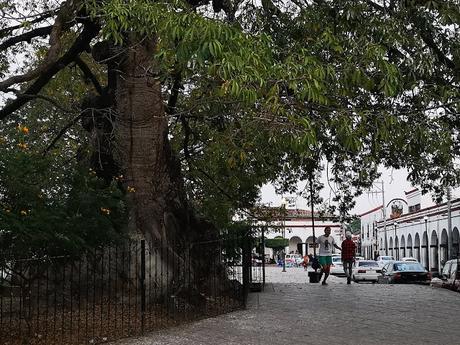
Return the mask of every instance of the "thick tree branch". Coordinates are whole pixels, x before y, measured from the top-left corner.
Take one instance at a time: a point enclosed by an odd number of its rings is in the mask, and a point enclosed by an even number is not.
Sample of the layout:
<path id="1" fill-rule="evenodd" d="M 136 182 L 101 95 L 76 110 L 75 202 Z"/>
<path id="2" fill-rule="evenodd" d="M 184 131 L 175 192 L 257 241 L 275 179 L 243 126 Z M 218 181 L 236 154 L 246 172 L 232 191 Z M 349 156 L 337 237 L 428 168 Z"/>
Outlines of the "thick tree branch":
<path id="1" fill-rule="evenodd" d="M 180 88 L 181 84 L 181 74 L 180 72 L 176 72 L 173 77 L 174 77 L 173 85 L 171 89 L 171 94 L 169 98 L 166 111 L 167 111 L 168 115 L 174 115 L 176 112 L 176 107 Z"/>
<path id="2" fill-rule="evenodd" d="M 46 26 L 48 27 L 43 27 L 35 29 L 17 36 L 14 36 L 5 41 L 0 44 L 0 51 L 3 51 L 16 44 L 22 42 L 30 42 L 32 38 L 36 37 L 49 35 L 51 31 L 52 27 L 53 26 Z"/>
<path id="3" fill-rule="evenodd" d="M 420 26 L 416 24 L 420 32 L 421 37 L 425 43 L 434 53 L 439 61 L 449 68 L 456 72 L 456 75 L 458 75 L 458 68 L 455 63 L 444 54 L 435 42 L 432 36 L 425 28 Z M 416 22 L 418 21 L 414 21 L 414 25 Z"/>
<path id="4" fill-rule="evenodd" d="M 53 10 L 44 13 L 38 17 L 33 20 L 29 21 L 28 20 L 28 24 L 33 24 L 38 23 L 44 20 L 53 16 L 57 13 L 58 10 Z M 23 23 L 10 27 L 7 27 L 0 30 L 0 38 L 5 37 L 9 35 L 15 30 L 16 30 L 20 29 L 24 27 Z"/>
<path id="5" fill-rule="evenodd" d="M 69 109 L 67 109 L 62 106 L 55 100 L 49 97 L 41 95 L 36 95 L 22 94 L 21 97 L 32 99 L 41 99 L 46 101 L 47 102 L 51 103 L 51 104 L 62 112 L 65 113 L 73 113 L 73 111 Z"/>
<path id="6" fill-rule="evenodd" d="M 82 117 L 83 113 L 82 113 L 72 119 L 67 125 L 62 128 L 58 134 L 52 141 L 48 146 L 43 152 L 44 157 L 55 145 L 60 139 L 68 130 L 70 128 Z"/>
<path id="7" fill-rule="evenodd" d="M 46 70 L 58 60 L 61 49 L 61 38 L 62 34 L 70 25 L 70 12 L 72 5 L 73 7 L 72 1 L 67 1 L 57 16 L 50 32 L 49 44 L 50 46 L 45 57 L 43 62 L 36 68 L 22 75 L 16 75 L 7 79 L 0 83 L 0 91 L 3 91 L 12 85 L 25 82 L 30 81 L 38 77 L 42 72 Z"/>
<path id="8" fill-rule="evenodd" d="M 442 51 L 436 43 L 431 33 L 427 28 L 428 24 L 427 20 L 419 15 L 418 16 L 416 12 L 412 11 L 410 13 L 410 18 L 415 27 L 418 29 L 420 36 L 424 42 L 434 53 L 439 61 L 443 64 L 448 68 L 456 72 L 456 76 L 458 73 L 459 67 L 457 67 L 453 60 L 449 59 L 446 54 Z M 370 0 L 365 1 L 374 9 L 385 13 L 385 8 L 382 6 Z"/>
<path id="9" fill-rule="evenodd" d="M 97 78 L 92 72 L 88 65 L 78 56 L 74 59 L 77 65 L 88 79 L 92 82 L 95 88 L 99 95 L 103 95 L 103 89 Z"/>
<path id="10" fill-rule="evenodd" d="M 42 72 L 35 82 L 26 89 L 23 95 L 19 95 L 15 100 L 9 103 L 0 110 L 0 120 L 17 110 L 31 99 L 30 95 L 36 95 L 51 79 L 55 75 L 73 61 L 74 61 L 77 56 L 88 48 L 89 43 L 98 33 L 101 26 L 91 23 L 85 26 L 81 34 L 77 38 L 73 44 L 66 53 L 53 64 L 49 66 L 44 70 Z"/>
<path id="11" fill-rule="evenodd" d="M 385 10 L 386 9 L 382 6 L 378 4 L 373 1 L 369 0 L 367 0 L 366 3 L 370 6 L 376 10 L 384 12 Z"/>

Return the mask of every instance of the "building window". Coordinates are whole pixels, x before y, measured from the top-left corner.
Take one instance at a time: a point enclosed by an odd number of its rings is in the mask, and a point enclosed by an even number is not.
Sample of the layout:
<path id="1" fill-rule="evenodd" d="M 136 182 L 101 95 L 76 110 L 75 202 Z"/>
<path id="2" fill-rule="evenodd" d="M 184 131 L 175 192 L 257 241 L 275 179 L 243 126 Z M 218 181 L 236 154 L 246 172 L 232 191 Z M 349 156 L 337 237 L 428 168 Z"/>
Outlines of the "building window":
<path id="1" fill-rule="evenodd" d="M 367 224 L 367 238 L 369 238 L 369 224 Z"/>
<path id="2" fill-rule="evenodd" d="M 413 205 L 409 206 L 409 213 L 411 213 L 419 211 L 421 209 L 421 205 L 419 204 L 415 204 L 417 205 Z"/>

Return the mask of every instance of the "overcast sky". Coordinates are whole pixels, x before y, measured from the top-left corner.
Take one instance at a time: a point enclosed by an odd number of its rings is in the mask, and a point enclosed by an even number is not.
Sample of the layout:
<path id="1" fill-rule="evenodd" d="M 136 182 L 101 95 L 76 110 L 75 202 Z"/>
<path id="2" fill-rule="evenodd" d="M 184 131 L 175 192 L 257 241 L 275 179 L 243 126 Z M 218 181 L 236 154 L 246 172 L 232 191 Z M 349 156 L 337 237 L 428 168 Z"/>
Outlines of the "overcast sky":
<path id="1" fill-rule="evenodd" d="M 388 202 L 394 198 L 399 198 L 406 199 L 404 191 L 408 191 L 414 188 L 407 180 L 407 170 L 390 170 L 382 169 L 382 175 L 379 181 L 384 181 L 385 195 L 385 203 L 388 204 Z M 361 214 L 382 204 L 382 194 L 369 192 L 362 195 L 356 199 L 356 204 L 350 213 L 353 214 Z M 276 194 L 272 185 L 267 185 L 261 188 L 262 203 L 272 203 L 273 206 L 280 206 L 282 196 Z M 321 195 L 325 201 L 330 197 L 330 189 L 326 181 L 326 177 L 323 175 L 323 181 L 325 185 Z M 434 205 L 430 195 L 423 195 L 421 208 L 423 208 Z M 306 200 L 302 198 L 297 198 L 297 208 L 304 209 L 310 209 L 306 202 Z M 453 198 L 459 197 L 460 193 L 456 189 L 452 194 Z M 299 183 L 299 191 L 303 189 L 306 183 Z M 375 184 L 380 188 L 382 183 Z M 374 188 L 374 192 L 379 190 L 378 188 Z"/>

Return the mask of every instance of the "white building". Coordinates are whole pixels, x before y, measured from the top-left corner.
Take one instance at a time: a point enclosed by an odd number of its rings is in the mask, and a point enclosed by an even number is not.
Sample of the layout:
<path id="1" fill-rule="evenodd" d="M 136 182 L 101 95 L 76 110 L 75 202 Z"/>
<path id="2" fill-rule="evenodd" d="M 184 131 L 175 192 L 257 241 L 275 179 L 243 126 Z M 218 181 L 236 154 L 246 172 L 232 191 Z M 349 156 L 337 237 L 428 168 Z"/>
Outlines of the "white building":
<path id="1" fill-rule="evenodd" d="M 264 237 L 271 239 L 278 237 L 283 237 L 289 240 L 289 247 L 286 248 L 286 253 L 297 253 L 304 255 L 313 254 L 313 223 L 310 211 L 298 209 L 286 209 L 286 213 L 284 217 L 280 217 L 267 224 L 267 230 Z M 341 229 L 341 225 L 331 216 L 321 217 L 315 213 L 314 220 L 315 238 L 324 234 L 324 228 L 328 225 L 331 229 L 331 234 L 339 247 L 344 237 Z M 266 248 L 266 254 L 273 258 L 274 253 L 271 248 Z"/>
<path id="2" fill-rule="evenodd" d="M 361 231 L 360 235 L 361 243 L 361 255 L 368 259 L 375 259 L 377 252 L 378 254 L 377 241 L 377 229 L 376 225 L 379 221 L 383 220 L 383 206 L 379 206 L 360 215 L 361 223 Z"/>
<path id="3" fill-rule="evenodd" d="M 444 262 L 459 255 L 460 203 L 460 199 L 452 200 L 450 204 L 451 224 L 449 228 L 449 203 L 444 203 L 421 209 L 421 195 L 417 188 L 406 193 L 407 205 L 407 212 L 392 212 L 384 221 L 382 207 L 371 210 L 361 215 L 361 220 L 363 240 L 363 251 L 367 258 L 371 258 L 375 250 L 381 255 L 391 255 L 398 259 L 407 256 L 412 256 L 419 260 L 427 269 L 433 272 L 439 272 Z"/>

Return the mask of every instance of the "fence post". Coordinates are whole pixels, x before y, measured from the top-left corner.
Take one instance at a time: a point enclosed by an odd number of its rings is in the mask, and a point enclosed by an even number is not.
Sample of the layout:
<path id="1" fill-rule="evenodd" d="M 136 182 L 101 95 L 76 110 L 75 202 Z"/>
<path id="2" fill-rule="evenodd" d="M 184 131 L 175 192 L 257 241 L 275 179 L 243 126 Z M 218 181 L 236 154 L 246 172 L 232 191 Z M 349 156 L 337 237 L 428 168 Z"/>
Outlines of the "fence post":
<path id="1" fill-rule="evenodd" d="M 141 240 L 141 263 L 140 286 L 141 292 L 140 290 L 141 296 L 141 332 L 144 333 L 145 325 L 145 299 L 146 295 L 145 282 L 146 269 L 145 258 L 146 251 L 145 244 L 145 240 Z"/>
<path id="2" fill-rule="evenodd" d="M 248 236 L 244 235 L 242 239 L 242 249 L 243 279 L 243 302 L 244 308 L 246 308 L 248 295 L 249 293 L 251 281 L 250 282 L 251 259 L 251 250 Z"/>

